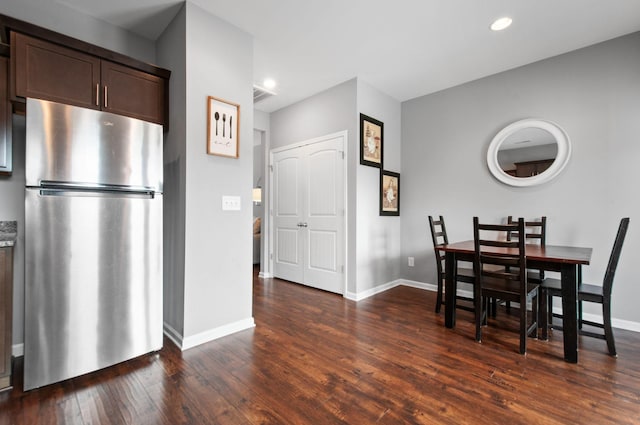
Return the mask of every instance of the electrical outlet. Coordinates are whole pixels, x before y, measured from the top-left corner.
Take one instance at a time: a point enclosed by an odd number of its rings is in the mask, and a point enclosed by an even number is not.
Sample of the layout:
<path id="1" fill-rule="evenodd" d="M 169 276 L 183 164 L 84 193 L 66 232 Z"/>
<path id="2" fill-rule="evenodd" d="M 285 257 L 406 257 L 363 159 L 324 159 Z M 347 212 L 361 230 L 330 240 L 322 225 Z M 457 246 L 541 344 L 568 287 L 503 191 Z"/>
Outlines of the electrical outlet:
<path id="1" fill-rule="evenodd" d="M 414 267 L 414 257 L 408 257 L 408 266 L 410 267 Z"/>

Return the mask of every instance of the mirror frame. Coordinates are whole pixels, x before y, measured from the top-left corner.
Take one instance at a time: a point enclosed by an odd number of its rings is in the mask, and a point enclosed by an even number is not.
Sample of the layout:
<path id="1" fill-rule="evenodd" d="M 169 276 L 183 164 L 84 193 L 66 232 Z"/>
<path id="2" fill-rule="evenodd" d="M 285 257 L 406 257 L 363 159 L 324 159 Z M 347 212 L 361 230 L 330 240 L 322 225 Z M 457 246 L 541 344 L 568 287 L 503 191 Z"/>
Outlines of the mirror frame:
<path id="1" fill-rule="evenodd" d="M 515 122 L 507 126 L 495 135 L 489 146 L 487 153 L 487 164 L 492 175 L 498 180 L 508 185 L 520 187 L 534 186 L 548 182 L 557 176 L 566 167 L 571 155 L 571 144 L 568 135 L 560 126 L 553 122 L 547 120 L 535 119 L 524 119 Z M 529 177 L 515 177 L 508 174 L 501 168 L 498 162 L 498 152 L 500 147 L 505 140 L 513 134 L 522 129 L 531 127 L 541 129 L 550 133 L 556 139 L 558 151 L 556 158 L 549 168 L 537 175 Z"/>

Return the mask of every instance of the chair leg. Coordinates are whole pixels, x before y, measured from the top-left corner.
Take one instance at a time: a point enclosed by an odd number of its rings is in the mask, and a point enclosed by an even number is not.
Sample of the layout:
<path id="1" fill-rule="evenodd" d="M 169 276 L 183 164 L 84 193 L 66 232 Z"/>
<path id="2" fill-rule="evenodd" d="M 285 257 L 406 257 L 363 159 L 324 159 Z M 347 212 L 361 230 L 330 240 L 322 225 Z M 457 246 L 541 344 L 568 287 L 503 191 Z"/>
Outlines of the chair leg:
<path id="1" fill-rule="evenodd" d="M 583 322 L 582 324 L 583 318 L 583 306 L 582 301 L 578 300 L 578 329 L 582 329 L 582 328 Z"/>
<path id="2" fill-rule="evenodd" d="M 509 314 L 511 314 L 511 306 L 510 301 L 506 301 L 505 305 L 506 307 L 506 312 Z"/>
<path id="3" fill-rule="evenodd" d="M 524 301 L 521 300 L 520 305 L 520 345 L 519 350 L 520 354 L 526 354 L 526 341 L 528 336 L 527 316 L 526 297 Z"/>
<path id="4" fill-rule="evenodd" d="M 484 304 L 482 295 L 481 294 L 477 287 L 474 287 L 474 299 L 475 321 L 476 333 L 475 338 L 477 342 L 481 342 L 481 327 L 485 309 L 484 311 L 483 304 Z"/>
<path id="5" fill-rule="evenodd" d="M 443 304 L 442 298 L 443 296 L 443 279 L 439 279 L 437 289 L 437 297 L 435 311 L 436 313 L 440 313 L 442 304 Z"/>
<path id="6" fill-rule="evenodd" d="M 544 291 L 538 294 L 538 298 L 540 305 L 539 312 L 538 310 L 538 315 L 541 320 L 540 326 L 542 329 L 541 340 L 548 340 L 548 328 L 549 324 L 548 322 L 549 318 L 548 313 L 548 301 L 550 297 Z"/>
<path id="7" fill-rule="evenodd" d="M 483 307 L 483 313 L 484 311 L 482 323 L 481 321 L 482 326 L 487 326 L 488 324 L 488 318 L 489 316 L 492 312 L 492 306 L 491 299 L 486 297 L 482 297 Z"/>
<path id="8" fill-rule="evenodd" d="M 497 300 L 496 298 L 491 298 L 490 302 L 491 308 L 491 315 L 494 320 L 497 316 L 497 309 L 498 305 Z"/>
<path id="9" fill-rule="evenodd" d="M 539 291 L 532 300 L 532 324 L 535 324 L 532 337 L 537 339 L 538 338 L 539 316 L 538 304 L 539 300 Z"/>
<path id="10" fill-rule="evenodd" d="M 610 355 L 617 356 L 615 345 L 614 337 L 611 324 L 611 310 L 610 301 L 606 300 L 603 304 L 603 316 L 604 330 L 605 338 Z"/>
<path id="11" fill-rule="evenodd" d="M 548 328 L 553 328 L 553 296 L 549 294 L 547 297 L 547 301 L 548 311 L 547 310 L 548 318 Z"/>

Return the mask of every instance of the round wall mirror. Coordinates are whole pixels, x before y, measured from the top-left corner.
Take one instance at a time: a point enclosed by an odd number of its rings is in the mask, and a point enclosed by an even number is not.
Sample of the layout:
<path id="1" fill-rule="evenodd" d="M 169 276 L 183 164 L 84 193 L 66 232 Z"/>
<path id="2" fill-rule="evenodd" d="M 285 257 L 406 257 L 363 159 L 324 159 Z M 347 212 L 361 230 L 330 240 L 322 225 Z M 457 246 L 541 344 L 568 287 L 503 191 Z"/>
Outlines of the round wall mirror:
<path id="1" fill-rule="evenodd" d="M 487 161 L 489 169 L 496 179 L 506 184 L 514 186 L 531 186 L 544 183 L 552 179 L 562 171 L 568 162 L 571 152 L 571 146 L 568 136 L 564 130 L 556 124 L 550 121 L 535 119 L 525 119 L 513 123 L 504 128 L 493 138 L 487 153 Z"/>

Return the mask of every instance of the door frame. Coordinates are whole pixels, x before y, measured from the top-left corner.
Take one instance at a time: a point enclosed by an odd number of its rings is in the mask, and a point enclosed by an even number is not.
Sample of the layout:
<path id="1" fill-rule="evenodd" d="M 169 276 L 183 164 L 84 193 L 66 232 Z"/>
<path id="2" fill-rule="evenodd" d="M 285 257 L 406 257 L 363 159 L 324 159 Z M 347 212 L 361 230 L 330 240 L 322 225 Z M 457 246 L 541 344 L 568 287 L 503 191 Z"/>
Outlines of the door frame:
<path id="1" fill-rule="evenodd" d="M 335 138 L 342 137 L 343 143 L 342 149 L 343 155 L 343 205 L 344 213 L 342 217 L 342 223 L 343 233 L 341 242 L 343 246 L 343 258 L 338 260 L 342 262 L 342 294 L 343 298 L 347 294 L 348 258 L 348 237 L 349 231 L 347 218 L 349 215 L 347 199 L 348 201 L 348 155 L 347 151 L 348 141 L 348 131 L 345 130 L 337 132 L 276 148 L 270 149 L 269 153 L 268 178 L 269 183 L 268 218 L 269 224 L 268 235 L 269 239 L 268 244 L 268 257 L 269 269 L 273 276 L 274 266 L 274 242 L 275 238 L 273 234 L 274 225 L 273 210 L 274 198 L 273 200 L 274 189 L 273 156 L 277 153 L 310 145 L 326 141 Z"/>

